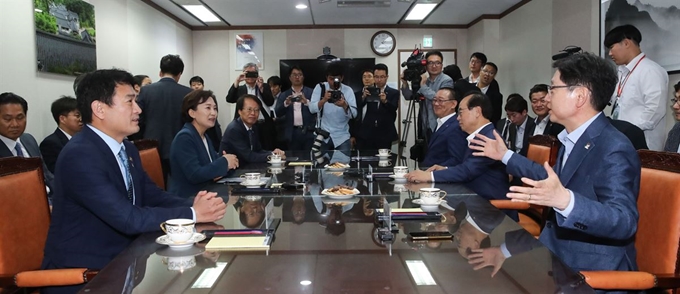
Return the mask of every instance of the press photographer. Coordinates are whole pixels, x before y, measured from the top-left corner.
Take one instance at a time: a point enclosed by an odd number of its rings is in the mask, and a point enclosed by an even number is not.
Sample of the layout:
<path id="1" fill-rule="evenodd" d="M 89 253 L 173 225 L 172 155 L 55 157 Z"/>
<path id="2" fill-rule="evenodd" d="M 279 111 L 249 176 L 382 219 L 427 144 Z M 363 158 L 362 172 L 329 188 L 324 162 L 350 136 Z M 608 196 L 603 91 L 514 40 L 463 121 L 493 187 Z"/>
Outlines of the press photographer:
<path id="1" fill-rule="evenodd" d="M 294 65 L 291 69 L 289 77 L 291 84 L 291 88 L 283 92 L 278 98 L 275 109 L 276 113 L 278 117 L 284 117 L 284 136 L 287 142 L 288 150 L 303 150 L 308 152 L 311 150 L 314 139 L 314 131 L 316 123 L 316 116 L 311 113 L 309 109 L 309 105 L 312 94 L 312 89 L 303 85 L 304 75 L 300 67 Z"/>
<path id="2" fill-rule="evenodd" d="M 321 149 L 324 150 L 337 150 L 348 153 L 350 152 L 350 147 L 349 120 L 357 116 L 356 102 L 353 90 L 349 86 L 342 84 L 343 77 L 343 68 L 341 64 L 335 62 L 329 64 L 326 73 L 327 81 L 318 84 L 313 91 L 311 101 L 309 107 L 311 114 L 317 114 L 318 120 L 317 126 L 325 131 L 329 132 L 329 138 L 325 139 Z"/>
<path id="3" fill-rule="evenodd" d="M 355 148 L 359 150 L 374 150 L 386 148 L 390 149 L 393 141 L 397 140 L 398 136 L 395 125 L 396 116 L 399 100 L 399 91 L 391 87 L 387 86 L 388 72 L 388 67 L 384 64 L 376 64 L 373 70 L 365 71 L 364 78 L 368 73 L 372 78 L 369 85 L 363 89 L 363 93 L 357 98 L 358 112 L 357 118 L 351 127 L 351 131 L 352 137 L 355 141 Z"/>

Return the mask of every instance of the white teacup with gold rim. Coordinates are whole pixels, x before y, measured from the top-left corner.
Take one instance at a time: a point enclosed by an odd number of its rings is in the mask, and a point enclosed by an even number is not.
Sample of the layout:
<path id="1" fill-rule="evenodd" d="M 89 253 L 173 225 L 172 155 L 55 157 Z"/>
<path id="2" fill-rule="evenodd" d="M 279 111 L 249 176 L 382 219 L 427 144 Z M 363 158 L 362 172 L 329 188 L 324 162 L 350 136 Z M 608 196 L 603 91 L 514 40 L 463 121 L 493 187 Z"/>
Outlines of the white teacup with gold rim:
<path id="1" fill-rule="evenodd" d="M 395 176 L 398 177 L 402 177 L 406 174 L 408 173 L 408 167 L 406 166 L 394 166 L 393 171 Z"/>
<path id="2" fill-rule="evenodd" d="M 246 173 L 241 175 L 240 177 L 244 179 L 243 182 L 244 185 L 257 185 L 260 183 L 261 175 L 260 173 L 253 172 L 251 173 Z"/>
<path id="3" fill-rule="evenodd" d="M 168 257 L 164 257 L 162 260 L 167 266 L 168 270 L 178 271 L 182 272 L 182 271 L 190 269 L 196 266 L 196 261 L 195 256 L 191 255 L 191 256 Z"/>
<path id="4" fill-rule="evenodd" d="M 389 149 L 379 149 L 378 151 L 378 155 L 381 156 L 387 156 L 391 155 L 391 150 Z"/>
<path id="5" fill-rule="evenodd" d="M 160 224 L 161 229 L 165 232 L 172 242 L 177 243 L 183 243 L 187 241 L 191 238 L 195 231 L 195 222 L 190 219 L 171 219 Z"/>
<path id="6" fill-rule="evenodd" d="M 282 161 L 282 157 L 280 155 L 272 153 L 272 154 L 267 156 L 267 159 L 272 163 L 280 163 Z"/>
<path id="7" fill-rule="evenodd" d="M 442 190 L 438 188 L 421 188 L 419 191 L 420 199 L 423 204 L 439 204 L 442 198 L 446 196 L 448 192 Z"/>
<path id="8" fill-rule="evenodd" d="M 386 167 L 391 166 L 391 162 L 388 160 L 381 160 L 378 162 L 378 166 L 381 167 Z"/>

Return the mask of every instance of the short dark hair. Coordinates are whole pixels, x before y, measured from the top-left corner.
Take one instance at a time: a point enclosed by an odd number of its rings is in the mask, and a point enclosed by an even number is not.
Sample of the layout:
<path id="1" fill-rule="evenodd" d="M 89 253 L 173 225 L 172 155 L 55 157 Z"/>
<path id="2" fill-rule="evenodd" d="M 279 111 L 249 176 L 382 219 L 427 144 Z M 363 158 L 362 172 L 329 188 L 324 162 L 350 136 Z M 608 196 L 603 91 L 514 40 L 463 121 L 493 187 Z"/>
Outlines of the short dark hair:
<path id="1" fill-rule="evenodd" d="M 82 74 L 81 74 L 74 79 L 73 88 L 74 92 L 76 94 L 78 85 L 80 82 L 88 73 L 84 73 Z"/>
<path id="2" fill-rule="evenodd" d="M 446 90 L 450 93 L 449 94 L 447 99 L 452 100 L 458 101 L 456 98 L 456 93 L 455 89 L 451 87 L 446 86 L 438 89 L 438 91 L 442 90 Z"/>
<path id="3" fill-rule="evenodd" d="M 483 53 L 479 52 L 475 52 L 473 53 L 472 53 L 469 59 L 471 60 L 474 57 L 478 59 L 482 62 L 482 66 L 486 64 L 488 60 L 486 55 Z"/>
<path id="4" fill-rule="evenodd" d="M 607 106 L 615 88 L 618 79 L 616 69 L 608 62 L 602 58 L 590 53 L 587 52 L 579 54 L 575 54 L 562 59 L 558 60 L 553 63 L 553 68 L 556 68 L 560 73 L 560 80 L 570 87 L 581 86 L 588 88 L 591 93 L 591 104 L 595 110 L 601 111 Z"/>
<path id="5" fill-rule="evenodd" d="M 432 50 L 434 51 L 428 51 L 425 56 L 425 59 L 427 59 L 431 56 L 436 55 L 434 56 L 439 56 L 442 62 L 444 61 L 444 60 L 443 56 L 441 52 L 436 50 Z"/>
<path id="6" fill-rule="evenodd" d="M 380 64 L 376 64 L 373 68 L 373 72 L 374 74 L 376 70 L 381 70 L 385 71 L 385 74 L 388 75 L 389 75 L 388 70 L 388 66 L 382 63 L 378 63 Z"/>
<path id="7" fill-rule="evenodd" d="M 174 76 L 177 76 L 183 73 L 184 68 L 184 64 L 182 60 L 178 55 L 173 55 L 169 54 L 161 58 L 160 64 L 160 68 L 161 72 L 166 74 L 170 74 Z"/>
<path id="8" fill-rule="evenodd" d="M 453 81 L 456 81 L 462 78 L 462 76 L 461 69 L 456 65 L 454 63 L 443 68 L 443 73 L 452 78 Z"/>
<path id="9" fill-rule="evenodd" d="M 103 70 L 97 70 L 90 73 L 81 80 L 76 93 L 76 97 L 78 104 L 78 109 L 81 114 L 82 121 L 85 125 L 92 122 L 92 113 L 91 104 L 95 101 L 100 101 L 110 106 L 113 104 L 113 97 L 115 93 L 117 85 L 134 85 L 134 78 L 129 72 L 117 69 L 107 69 Z"/>
<path id="10" fill-rule="evenodd" d="M 217 106 L 217 101 L 212 91 L 206 90 L 195 90 L 187 94 L 183 99 L 182 106 L 182 110 L 181 117 L 183 122 L 187 123 L 191 123 L 194 119 L 189 114 L 189 110 L 193 110 L 196 111 L 198 106 L 199 105 L 206 102 L 208 99 L 212 98 Z"/>
<path id="11" fill-rule="evenodd" d="M 202 84 L 205 84 L 203 79 L 199 76 L 195 76 L 190 79 L 189 84 L 190 85 L 195 82 L 198 82 Z"/>
<path id="12" fill-rule="evenodd" d="M 333 62 L 329 63 L 327 68 L 326 71 L 326 76 L 344 76 L 343 74 L 344 70 L 343 65 L 338 62 Z"/>
<path id="13" fill-rule="evenodd" d="M 468 101 L 468 106 L 467 104 L 468 109 L 475 107 L 481 107 L 481 112 L 484 118 L 491 120 L 493 113 L 492 105 L 490 99 L 484 94 L 480 93 L 476 93 L 471 95 Z"/>
<path id="14" fill-rule="evenodd" d="M 25 115 L 26 113 L 27 115 L 28 105 L 28 104 L 26 100 L 20 96 L 12 92 L 7 92 L 0 94 L 0 105 L 13 104 L 19 104 L 21 105 Z"/>
<path id="15" fill-rule="evenodd" d="M 272 84 L 280 86 L 282 85 L 282 81 L 280 77 L 278 76 L 272 76 L 268 78 L 267 83 L 268 84 Z"/>
<path id="16" fill-rule="evenodd" d="M 498 72 L 498 68 L 496 64 L 492 62 L 487 62 L 484 64 L 482 65 L 484 66 L 488 65 L 494 68 L 496 74 Z"/>
<path id="17" fill-rule="evenodd" d="M 239 98 L 236 103 L 237 111 L 242 110 L 243 110 L 245 101 L 247 99 L 251 99 L 257 103 L 258 101 L 258 100 L 257 96 L 249 94 L 245 94 L 240 97 Z M 258 105 L 259 107 L 259 102 Z"/>
<path id="18" fill-rule="evenodd" d="M 528 102 L 519 94 L 515 93 L 511 95 L 513 97 L 509 97 L 505 106 L 505 111 L 510 111 L 514 112 L 521 113 L 525 111 L 528 111 Z"/>
<path id="19" fill-rule="evenodd" d="M 521 97 L 521 94 L 517 93 L 513 93 L 509 95 L 506 99 L 506 103 L 510 100 L 512 99 L 516 99 L 518 97 L 522 99 L 524 99 L 522 95 Z"/>
<path id="20" fill-rule="evenodd" d="M 293 74 L 293 70 L 297 70 L 304 74 L 301 68 L 297 65 L 293 65 L 290 70 L 289 75 L 289 76 Z"/>
<path id="21" fill-rule="evenodd" d="M 77 110 L 77 100 L 70 96 L 62 96 L 54 101 L 51 105 L 51 112 L 54 119 L 57 124 L 59 124 L 59 117 L 63 115 L 67 117 L 70 112 Z"/>
<path id="22" fill-rule="evenodd" d="M 616 27 L 605 34 L 604 43 L 605 48 L 609 48 L 613 45 L 622 41 L 626 39 L 632 40 L 638 47 L 642 40 L 641 32 L 634 26 L 629 24 Z"/>
<path id="23" fill-rule="evenodd" d="M 680 91 L 680 81 L 677 81 L 679 82 L 675 84 L 674 87 L 675 92 L 676 92 Z"/>
<path id="24" fill-rule="evenodd" d="M 137 85 L 141 87 L 144 79 L 149 78 L 147 75 L 136 75 L 132 78 L 134 78 L 135 84 L 133 85 Z"/>
<path id="25" fill-rule="evenodd" d="M 529 95 L 529 99 L 534 93 L 543 92 L 548 93 L 548 85 L 546 84 L 535 84 L 530 90 Z"/>

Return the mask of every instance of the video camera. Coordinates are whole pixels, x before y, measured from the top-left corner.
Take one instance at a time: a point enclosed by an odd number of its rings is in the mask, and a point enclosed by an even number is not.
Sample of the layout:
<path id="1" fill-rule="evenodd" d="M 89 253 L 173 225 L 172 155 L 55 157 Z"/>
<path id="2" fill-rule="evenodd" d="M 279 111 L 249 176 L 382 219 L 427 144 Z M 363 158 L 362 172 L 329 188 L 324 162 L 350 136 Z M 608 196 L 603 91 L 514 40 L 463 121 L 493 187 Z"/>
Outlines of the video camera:
<path id="1" fill-rule="evenodd" d="M 567 46 L 566 48 L 562 50 L 558 53 L 552 56 L 552 60 L 554 61 L 565 58 L 574 54 L 582 52 L 582 48 L 577 46 Z"/>
<path id="2" fill-rule="evenodd" d="M 401 63 L 401 68 L 406 67 L 403 73 L 404 77 L 404 80 L 410 81 L 419 80 L 421 79 L 421 75 L 426 72 L 426 66 L 427 62 L 419 48 L 416 48 L 412 53 L 407 60 Z"/>
<path id="3" fill-rule="evenodd" d="M 340 82 L 339 78 L 334 78 L 333 82 L 330 86 L 331 88 L 329 91 L 331 95 L 328 101 L 330 103 L 335 103 L 341 99 L 342 97 L 342 93 L 340 90 Z"/>

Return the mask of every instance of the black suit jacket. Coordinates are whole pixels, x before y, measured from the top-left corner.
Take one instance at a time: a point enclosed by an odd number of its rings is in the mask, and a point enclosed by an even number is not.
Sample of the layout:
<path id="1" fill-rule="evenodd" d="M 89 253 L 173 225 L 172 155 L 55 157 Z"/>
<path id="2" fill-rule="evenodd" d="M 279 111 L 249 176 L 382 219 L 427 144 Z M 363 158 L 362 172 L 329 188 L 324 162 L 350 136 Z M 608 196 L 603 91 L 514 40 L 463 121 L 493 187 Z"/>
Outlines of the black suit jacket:
<path id="1" fill-rule="evenodd" d="M 141 119 L 145 126 L 143 138 L 148 139 L 154 139 L 159 141 L 159 152 L 162 159 L 168 159 L 172 141 L 183 125 L 181 118 L 181 109 L 183 100 L 186 95 L 192 91 L 191 88 L 178 84 L 173 78 L 163 78 L 157 82 L 143 87 L 142 88 L 137 98 L 137 102 L 142 110 Z"/>
<path id="2" fill-rule="evenodd" d="M 640 128 L 633 124 L 629 122 L 621 120 L 613 120 L 608 117 L 612 125 L 629 139 L 633 146 L 636 150 L 645 149 L 649 149 L 647 145 L 644 133 Z"/>
<path id="3" fill-rule="evenodd" d="M 563 129 L 564 131 L 564 126 L 558 123 L 553 122 L 549 120 L 542 134 L 545 135 L 557 136 Z M 534 118 L 533 120 L 535 126 L 537 123 L 537 119 L 539 118 Z"/>
<path id="4" fill-rule="evenodd" d="M 395 124 L 400 95 L 398 90 L 385 86 L 385 91 L 387 103 L 366 102 L 366 99 L 361 98 L 363 93 L 361 92 L 355 95 L 357 102 L 357 116 L 351 125 L 350 132 L 351 136 L 362 140 L 373 141 L 381 145 L 390 146 L 391 142 L 398 139 L 398 135 L 396 129 Z M 364 118 L 364 108 L 367 108 L 366 111 Z"/>
<path id="5" fill-rule="evenodd" d="M 515 145 L 517 133 L 517 126 L 511 123 L 509 123 L 506 127 L 507 119 L 501 119 L 496 125 L 496 129 L 503 139 L 507 138 L 508 149 L 513 150 L 513 152 L 516 148 Z M 529 138 L 533 135 L 535 127 L 535 119 L 527 115 L 527 119 L 522 143 L 522 147 L 519 153 L 524 156 L 526 156 L 528 149 L 529 143 Z"/>
<path id="6" fill-rule="evenodd" d="M 494 124 L 498 123 L 501 118 L 503 110 L 503 96 L 500 91 L 499 86 L 496 80 L 493 80 L 490 85 L 486 93 L 487 97 L 490 99 L 492 106 L 493 111 L 492 116 L 491 122 Z"/>
<path id="7" fill-rule="evenodd" d="M 239 164 L 252 163 L 261 163 L 267 161 L 267 156 L 271 154 L 272 150 L 264 150 L 258 139 L 258 125 L 253 125 L 253 145 L 251 146 L 249 135 L 247 130 L 240 117 L 231 122 L 227 127 L 224 134 L 220 147 L 221 151 L 225 151 L 229 154 L 235 154 L 238 158 Z"/>
<path id="8" fill-rule="evenodd" d="M 54 170 L 58 156 L 63 148 L 70 140 L 65 135 L 58 127 L 54 132 L 45 138 L 40 144 L 40 151 L 43 157 L 43 161 L 50 172 L 54 173 Z"/>
<path id="9" fill-rule="evenodd" d="M 276 145 L 276 126 L 271 113 L 267 112 L 264 108 L 261 101 L 257 98 L 257 102 L 265 121 L 258 123 L 258 133 L 260 142 L 263 148 L 269 150 L 275 149 Z M 246 85 L 242 85 L 237 88 L 232 83 L 225 100 L 229 103 L 236 103 L 240 97 L 248 93 L 247 87 Z M 267 106 L 273 106 L 275 99 L 268 84 L 264 83 L 263 86 L 263 90 L 260 96 Z M 238 109 L 235 109 L 234 120 L 240 117 L 238 113 Z M 259 92 L 259 88 L 256 85 L 256 92 Z"/>
<path id="10" fill-rule="evenodd" d="M 680 122 L 676 122 L 670 131 L 669 131 L 667 139 L 665 144 L 664 151 L 671 152 L 677 152 L 680 145 Z"/>
<path id="11" fill-rule="evenodd" d="M 288 89 L 280 94 L 277 100 L 275 111 L 278 117 L 279 118 L 283 117 L 284 123 L 284 138 L 290 142 L 293 136 L 294 116 L 294 106 L 292 102 L 287 108 L 285 105 L 285 101 L 288 96 L 292 95 L 292 89 Z M 303 124 L 307 128 L 307 132 L 312 132 L 316 125 L 316 114 L 311 113 L 308 106 L 304 105 L 301 105 L 301 109 Z M 302 91 L 307 99 L 310 101 L 313 89 L 303 86 Z"/>
<path id="12" fill-rule="evenodd" d="M 23 133 L 19 138 L 22 144 L 27 151 L 30 157 L 38 157 L 42 158 L 37 142 L 33 136 L 27 133 Z M 53 191 L 53 181 L 54 177 L 52 172 L 48 169 L 43 160 L 43 171 L 45 184 Z M 15 156 L 8 148 L 4 143 L 0 142 L 0 158 L 11 157 Z"/>

